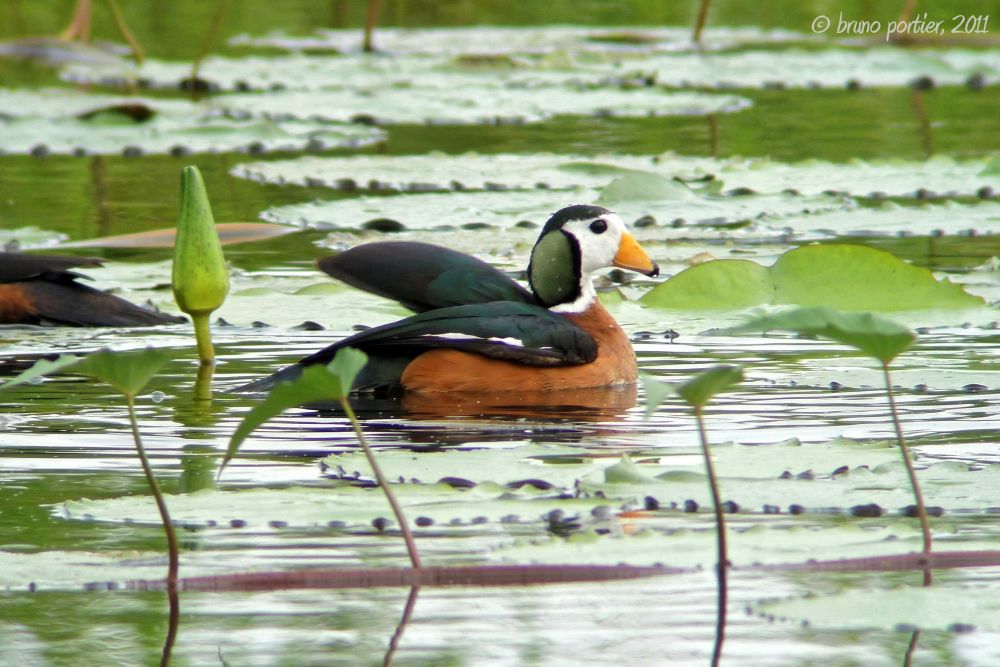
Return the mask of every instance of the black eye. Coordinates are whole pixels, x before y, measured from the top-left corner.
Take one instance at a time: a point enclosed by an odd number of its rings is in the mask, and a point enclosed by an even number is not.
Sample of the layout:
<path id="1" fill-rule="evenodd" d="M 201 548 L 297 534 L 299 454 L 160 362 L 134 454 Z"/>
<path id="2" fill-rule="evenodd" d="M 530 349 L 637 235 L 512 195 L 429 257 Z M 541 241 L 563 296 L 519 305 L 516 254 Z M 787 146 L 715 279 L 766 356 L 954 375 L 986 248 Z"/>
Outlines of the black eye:
<path id="1" fill-rule="evenodd" d="M 589 227 L 592 232 L 596 234 L 601 234 L 606 231 L 608 226 L 606 221 L 603 219 L 598 219 L 591 223 Z"/>

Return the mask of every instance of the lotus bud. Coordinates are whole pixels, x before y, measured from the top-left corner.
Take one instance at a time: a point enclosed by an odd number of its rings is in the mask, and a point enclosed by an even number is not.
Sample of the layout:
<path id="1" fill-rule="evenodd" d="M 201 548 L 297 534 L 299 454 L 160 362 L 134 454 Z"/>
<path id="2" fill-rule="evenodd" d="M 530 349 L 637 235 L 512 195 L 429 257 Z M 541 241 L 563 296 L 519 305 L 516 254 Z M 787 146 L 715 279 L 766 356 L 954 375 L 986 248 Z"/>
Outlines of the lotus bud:
<path id="1" fill-rule="evenodd" d="M 187 166 L 182 170 L 180 210 L 172 273 L 172 286 L 175 300 L 181 310 L 190 315 L 194 324 L 199 353 L 202 364 L 211 364 L 214 360 L 214 352 L 209 331 L 209 315 L 223 304 L 229 288 L 229 276 L 203 179 L 196 166 Z"/>

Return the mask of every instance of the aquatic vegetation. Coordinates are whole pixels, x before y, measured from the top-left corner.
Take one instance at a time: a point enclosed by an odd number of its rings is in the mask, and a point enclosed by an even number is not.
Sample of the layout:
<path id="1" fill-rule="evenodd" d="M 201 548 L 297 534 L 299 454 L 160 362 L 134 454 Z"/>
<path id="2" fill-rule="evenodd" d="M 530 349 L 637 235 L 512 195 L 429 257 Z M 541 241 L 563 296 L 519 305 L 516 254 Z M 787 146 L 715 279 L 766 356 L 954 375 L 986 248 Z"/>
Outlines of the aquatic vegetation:
<path id="1" fill-rule="evenodd" d="M 880 362 L 883 372 L 886 392 L 898 443 L 916 504 L 916 513 L 921 525 L 924 554 L 931 554 L 932 539 L 927 510 L 921 488 L 913 464 L 913 458 L 903 435 L 894 395 L 889 366 L 893 360 L 912 346 L 916 340 L 915 334 L 907 328 L 869 313 L 841 313 L 829 308 L 803 308 L 755 318 L 734 331 L 765 331 L 779 329 L 790 330 L 801 334 L 823 336 L 857 349 Z M 925 569 L 924 580 L 925 586 L 931 583 L 930 569 Z"/>
<path id="2" fill-rule="evenodd" d="M 170 628 L 163 649 L 161 665 L 169 664 L 180 612 L 178 590 L 179 558 L 179 545 L 165 499 L 142 442 L 136 415 L 135 399 L 148 383 L 175 355 L 166 350 L 149 348 L 127 352 L 100 351 L 82 358 L 69 355 L 60 356 L 52 361 L 43 360 L 17 376 L 0 385 L 2 391 L 55 373 L 70 372 L 92 378 L 110 385 L 125 398 L 133 442 L 147 483 L 154 500 L 167 543 L 168 565 L 165 579 L 169 604 Z"/>
<path id="3" fill-rule="evenodd" d="M 699 439 L 707 477 L 711 493 L 716 525 L 717 547 L 716 571 L 718 582 L 717 616 L 715 640 L 712 658 L 713 667 L 720 663 L 724 640 L 728 599 L 728 581 L 727 574 L 729 563 L 723 505 L 715 472 L 704 422 L 703 411 L 713 396 L 744 380 L 742 368 L 730 366 L 716 366 L 671 389 L 692 408 L 697 422 Z M 647 416 L 653 413 L 663 397 L 664 385 L 655 381 L 646 381 L 648 395 Z"/>
<path id="4" fill-rule="evenodd" d="M 196 167 L 188 166 L 181 173 L 181 198 L 171 282 L 175 300 L 180 309 L 192 317 L 201 362 L 203 366 L 214 364 L 215 354 L 211 338 L 209 318 L 224 302 L 229 290 L 229 275 L 204 183 L 200 173 Z"/>
<path id="5" fill-rule="evenodd" d="M 985 306 L 985 301 L 947 280 L 938 281 L 927 269 L 912 266 L 883 251 L 856 245 L 829 244 L 805 246 L 786 252 L 769 268 L 749 260 L 714 260 L 690 267 L 655 288 L 641 298 L 644 304 L 665 309 L 735 310 L 761 305 L 827 306 L 844 310 L 891 312 L 942 309 L 972 309 Z"/>
<path id="6" fill-rule="evenodd" d="M 295 379 L 277 384 L 263 401 L 246 416 L 234 432 L 219 470 L 220 476 L 227 462 L 237 453 L 240 445 L 252 431 L 269 419 L 292 407 L 331 401 L 337 401 L 348 417 L 379 486 L 391 506 L 402 533 L 413 568 L 421 568 L 419 553 L 402 509 L 379 466 L 378 462 L 350 405 L 348 398 L 355 379 L 367 362 L 367 355 L 352 348 L 341 348 L 328 364 L 317 364 L 308 367 Z"/>
<path id="7" fill-rule="evenodd" d="M 0 52 L 34 59 L 7 67 L 0 97 L 0 241 L 42 251 L 61 243 L 110 260 L 92 275 L 100 289 L 163 305 L 169 297 L 169 225 L 177 214 L 176 174 L 186 164 L 198 164 L 219 220 L 271 220 L 267 227 L 216 226 L 226 248 L 232 293 L 213 316 L 217 387 L 236 387 L 355 332 L 408 315 L 401 306 L 333 284 L 315 269 L 314 258 L 386 238 L 435 243 L 474 255 L 520 280 L 537 228 L 555 207 L 600 202 L 621 213 L 670 279 L 604 272 L 596 278 L 601 299 L 629 336 L 649 384 L 559 396 L 355 396 L 323 368 L 312 393 L 250 397 L 218 391 L 209 402 L 189 400 L 196 354 L 186 330 L 0 328 L 0 374 L 11 376 L 45 355 L 157 346 L 178 359 L 151 378 L 130 411 L 105 383 L 64 376 L 10 387 L 0 394 L 0 587 L 4 596 L 3 644 L 11 654 L 73 665 L 85 654 L 128 665 L 155 661 L 168 620 L 163 603 L 163 516 L 133 460 L 133 422 L 154 461 L 184 556 L 185 611 L 175 661 L 189 663 L 388 661 L 558 663 L 568 655 L 605 663 L 609 645 L 622 662 L 708 661 L 713 635 L 713 565 L 727 564 L 728 609 L 747 613 L 725 629 L 726 657 L 751 664 L 921 662 L 993 664 L 997 578 L 997 302 L 998 211 L 997 64 L 990 35 L 948 35 L 904 49 L 877 35 L 814 35 L 808 22 L 828 8 L 806 1 L 776 15 L 715 3 L 698 45 L 690 37 L 699 3 L 632 3 L 580 14 L 577 2 L 528 3 L 385 6 L 373 54 L 361 53 L 365 3 L 291 3 L 279 13 L 259 1 L 158 4 L 139 0 L 118 4 L 154 57 L 134 68 L 124 48 L 19 39 L 23 33 L 60 31 L 68 19 L 34 3 L 13 3 L 0 28 Z M 790 304 L 882 312 L 920 332 L 920 346 L 890 327 L 871 339 L 867 316 L 848 312 L 835 337 L 732 335 L 730 324 Z M 719 364 L 745 367 L 746 380 L 717 394 L 701 417 L 711 436 L 712 489 L 691 408 L 654 395 L 661 383 L 682 383 Z M 933 550 L 925 551 L 906 457 L 902 461 L 882 389 L 887 369 L 843 343 L 891 360 L 892 395 L 932 518 Z M 839 12 L 895 20 L 898 7 L 848 1 Z M 502 13 L 512 27 L 412 27 L 408 24 L 490 22 Z M 414 570 L 399 536 L 405 526 L 419 542 L 421 567 Z M 525 26 L 554 16 L 605 23 L 591 26 Z M 239 452 L 215 487 L 218 459 L 234 442 Z M 912 586 L 923 570 L 934 570 L 935 587 Z M 381 488 L 391 489 L 408 522 L 396 516 Z M 766 20 L 782 28 L 717 25 Z M 358 439 L 378 456 L 376 475 Z M 723 532 L 708 505 L 725 509 Z M 959 10 L 952 0 L 927 12 Z M 95 83 L 127 87 L 114 95 Z"/>

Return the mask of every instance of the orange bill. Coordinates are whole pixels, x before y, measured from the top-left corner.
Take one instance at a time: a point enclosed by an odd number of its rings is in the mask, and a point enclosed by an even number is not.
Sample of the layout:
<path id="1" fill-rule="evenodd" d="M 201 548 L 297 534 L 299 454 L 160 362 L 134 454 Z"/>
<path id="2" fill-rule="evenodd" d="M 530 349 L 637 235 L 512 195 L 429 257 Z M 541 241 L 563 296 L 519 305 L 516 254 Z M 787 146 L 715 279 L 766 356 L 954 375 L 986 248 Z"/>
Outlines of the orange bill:
<path id="1" fill-rule="evenodd" d="M 659 266 L 651 260 L 649 256 L 632 235 L 626 232 L 622 234 L 619 249 L 613 261 L 613 266 L 634 271 L 650 276 L 655 276 L 659 274 Z"/>

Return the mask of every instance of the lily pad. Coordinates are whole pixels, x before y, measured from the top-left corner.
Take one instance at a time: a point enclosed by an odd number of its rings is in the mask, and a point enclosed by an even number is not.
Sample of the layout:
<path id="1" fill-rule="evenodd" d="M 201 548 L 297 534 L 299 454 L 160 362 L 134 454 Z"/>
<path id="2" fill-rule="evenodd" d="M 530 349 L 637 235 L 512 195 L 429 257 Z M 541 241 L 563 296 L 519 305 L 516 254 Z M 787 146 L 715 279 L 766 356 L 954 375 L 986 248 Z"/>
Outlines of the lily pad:
<path id="1" fill-rule="evenodd" d="M 814 306 L 827 306 L 847 311 L 872 310 L 881 312 L 974 308 L 983 306 L 986 302 L 947 280 L 937 281 L 928 270 L 910 265 L 885 252 L 862 246 L 838 245 L 810 245 L 787 252 L 769 269 L 747 260 L 716 260 L 697 265 L 683 271 L 643 296 L 642 303 L 659 308 L 683 310 L 735 310 L 763 304 Z"/>
<path id="2" fill-rule="evenodd" d="M 288 160 L 244 163 L 231 170 L 234 175 L 266 183 L 287 184 L 343 190 L 414 191 L 440 190 L 543 189 L 566 189 L 583 186 L 598 187 L 605 185 L 611 177 L 633 170 L 653 167 L 652 159 L 640 156 L 593 156 L 557 155 L 540 153 L 483 155 L 472 153 L 453 155 L 433 152 L 425 155 L 363 155 L 339 157 L 306 156 Z"/>
<path id="3" fill-rule="evenodd" d="M 521 540 L 512 545 L 504 545 L 491 553 L 489 557 L 500 562 L 546 564 L 567 563 L 626 563 L 632 565 L 668 564 L 677 567 L 709 567 L 716 559 L 716 539 L 709 511 L 697 514 L 638 512 L 621 518 L 621 530 L 599 533 L 595 530 L 585 530 L 566 537 L 545 537 Z M 888 556 L 919 551 L 919 534 L 911 520 L 896 518 L 863 526 L 830 516 L 769 516 L 765 521 L 747 519 L 738 515 L 728 515 L 726 521 L 729 531 L 728 545 L 730 560 L 737 568 L 762 564 L 774 565 L 824 559 Z M 991 549 L 990 537 L 983 536 L 963 542 L 960 549 Z M 743 582 L 749 574 L 742 571 L 738 576 Z"/>
<path id="4" fill-rule="evenodd" d="M 273 150 L 291 150 L 357 147 L 380 141 L 385 137 L 378 129 L 356 125 L 297 120 L 278 121 L 259 118 L 233 118 L 219 114 L 212 106 L 177 100 L 145 100 L 84 94 L 74 91 L 45 90 L 35 92 L 2 90 L 0 94 L 0 107 L 15 110 L 15 115 L 0 117 L 0 149 L 9 153 L 28 153 L 43 155 L 51 153 L 96 154 L 123 153 L 131 156 L 143 153 L 170 153 L 182 154 L 213 151 L 242 151 L 255 153 Z M 138 105 L 150 111 L 144 121 L 125 114 L 94 114 L 94 110 L 119 108 L 123 105 Z M 23 110 L 28 115 L 17 115 Z"/>
<path id="5" fill-rule="evenodd" d="M 813 239 L 852 236 L 918 235 L 937 236 L 948 234 L 984 235 L 1000 233 L 1000 205 L 992 202 L 984 202 L 971 205 L 952 202 L 914 206 L 905 206 L 892 202 L 886 202 L 875 207 L 832 209 L 819 210 L 803 216 L 784 216 L 774 222 L 783 227 L 800 239 Z"/>
<path id="6" fill-rule="evenodd" d="M 274 207 L 263 212 L 260 217 L 269 222 L 321 229 L 356 228 L 373 219 L 397 220 L 407 230 L 432 229 L 447 225 L 457 226 L 478 223 L 507 228 L 525 220 L 541 225 L 556 209 L 571 203 L 594 202 L 612 208 L 628 222 L 650 214 L 661 225 L 646 232 L 653 239 L 692 235 L 693 226 L 699 235 L 716 236 L 780 234 L 779 217 L 800 215 L 807 211 L 819 211 L 853 205 L 850 200 L 833 196 L 804 197 L 788 194 L 739 196 L 707 195 L 679 183 L 654 174 L 631 174 L 618 179 L 602 191 L 586 188 L 558 190 L 492 191 L 408 194 L 394 197 L 359 197 Z M 751 223 L 769 216 L 770 224 Z M 667 222 L 673 226 L 662 229 Z"/>
<path id="7" fill-rule="evenodd" d="M 634 68 L 655 79 L 659 84 L 673 87 L 726 88 L 757 88 L 770 87 L 803 88 L 829 87 L 842 88 L 849 84 L 871 87 L 897 87 L 908 86 L 917 79 L 928 76 L 937 85 L 963 85 L 972 75 L 979 74 L 989 81 L 1000 80 L 1000 65 L 991 51 L 967 49 L 906 49 L 887 47 L 854 49 L 837 48 L 817 49 L 790 48 L 775 50 L 744 50 L 720 53 L 693 53 L 655 54 L 626 61 L 625 68 Z"/>
<path id="8" fill-rule="evenodd" d="M 654 27 L 645 26 L 618 26 L 612 29 L 572 26 L 494 26 L 409 28 L 380 27 L 375 35 L 379 51 L 395 54 L 432 54 L 436 55 L 483 54 L 548 54 L 556 52 L 612 53 L 693 50 L 699 47 L 691 41 L 691 30 L 686 27 Z M 360 45 L 359 32 L 355 30 L 319 29 L 311 36 L 291 36 L 279 33 L 262 36 L 240 35 L 229 39 L 230 46 L 240 46 L 277 48 L 293 51 L 329 51 L 343 53 L 359 50 Z M 713 27 L 705 33 L 701 48 L 710 50 L 756 44 L 776 44 L 808 40 L 814 36 L 780 29 L 764 29 L 752 26 Z"/>
<path id="9" fill-rule="evenodd" d="M 886 512 L 896 513 L 911 505 L 913 500 L 903 463 L 898 460 L 872 467 L 860 466 L 843 471 L 831 478 L 793 472 L 787 475 L 780 473 L 772 477 L 753 477 L 751 473 L 717 470 L 724 500 L 734 501 L 741 507 L 757 510 L 765 506 L 787 509 L 794 504 L 813 511 L 834 508 L 841 513 L 853 507 L 874 504 Z M 994 465 L 978 470 L 965 465 L 948 462 L 929 465 L 919 472 L 927 505 L 953 510 L 980 511 L 996 501 L 989 486 L 998 482 L 1000 466 Z M 580 488 L 591 493 L 600 492 L 607 497 L 620 498 L 629 491 L 639 497 L 650 495 L 658 499 L 661 505 L 673 502 L 681 506 L 690 498 L 703 506 L 711 505 L 706 476 L 692 470 L 681 471 L 667 468 L 653 477 L 655 470 L 647 470 L 648 479 L 621 484 L 620 480 L 608 481 L 596 474 L 582 479 Z M 726 461 L 726 454 L 712 445 L 713 459 L 721 467 Z M 760 456 L 770 458 L 774 454 L 765 451 Z"/>
<path id="10" fill-rule="evenodd" d="M 267 94 L 232 94 L 220 99 L 232 116 L 268 117 L 289 120 L 352 121 L 360 120 L 380 124 L 494 124 L 538 122 L 560 116 L 646 117 L 737 112 L 748 107 L 750 100 L 734 95 L 693 92 L 669 92 L 655 88 L 627 89 L 573 85 L 522 87 L 503 86 L 487 81 L 476 83 L 463 78 L 455 81 L 445 81 L 436 86 L 383 87 L 367 90 L 284 91 Z"/>
<path id="11" fill-rule="evenodd" d="M 370 528 L 375 519 L 392 517 L 390 507 L 379 489 L 340 486 L 336 488 L 293 487 L 278 489 L 255 488 L 237 491 L 204 490 L 189 494 L 166 496 L 174 521 L 195 526 L 213 526 L 228 527 L 234 521 L 255 529 L 277 526 L 299 529 L 326 529 L 333 521 L 352 528 Z M 514 515 L 542 526 L 541 517 L 554 509 L 589 511 L 595 505 L 604 503 L 594 500 L 556 498 L 523 488 L 515 495 L 503 487 L 484 485 L 471 489 L 457 489 L 444 484 L 424 485 L 394 485 L 393 490 L 410 519 L 421 516 L 432 518 L 435 524 L 477 526 L 487 523 L 499 524 L 502 518 Z M 110 499 L 67 501 L 57 511 L 66 519 L 121 523 L 156 524 L 158 515 L 152 498 L 130 496 Z"/>
<path id="12" fill-rule="evenodd" d="M 790 189 L 807 194 L 831 191 L 860 196 L 876 195 L 902 197 L 935 196 L 974 196 L 982 187 L 1000 187 L 1000 175 L 984 173 L 985 159 L 959 160 L 946 156 L 937 156 L 924 161 L 890 160 L 850 160 L 845 163 L 834 163 L 818 160 L 810 160 L 794 163 L 777 162 L 766 159 L 730 159 L 720 163 L 714 169 L 711 164 L 703 164 L 727 188 L 747 188 L 760 192 L 778 192 Z"/>
<path id="13" fill-rule="evenodd" d="M 1000 631 L 1000 587 L 997 582 L 978 578 L 927 587 L 903 587 L 879 590 L 866 587 L 862 590 L 851 590 L 832 595 L 820 595 L 763 603 L 759 608 L 767 614 L 808 622 L 810 626 L 818 628 L 889 629 L 904 626 L 926 630 L 952 630 L 963 627 L 991 631 Z"/>

